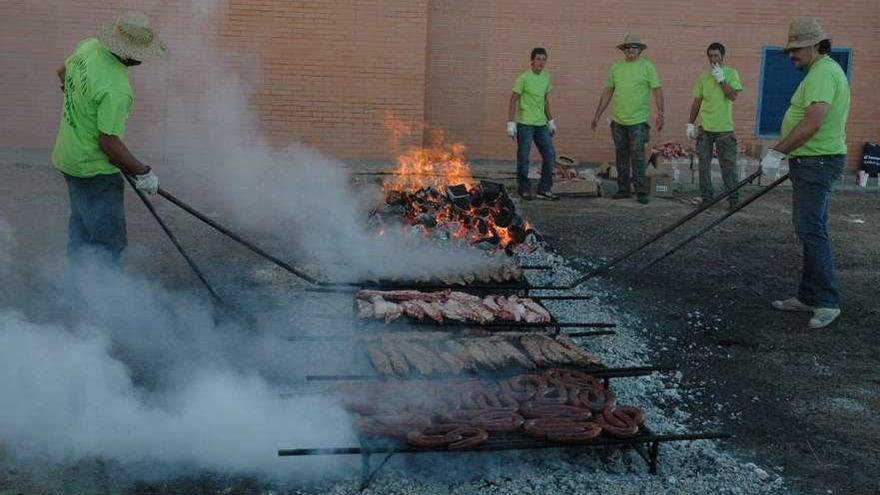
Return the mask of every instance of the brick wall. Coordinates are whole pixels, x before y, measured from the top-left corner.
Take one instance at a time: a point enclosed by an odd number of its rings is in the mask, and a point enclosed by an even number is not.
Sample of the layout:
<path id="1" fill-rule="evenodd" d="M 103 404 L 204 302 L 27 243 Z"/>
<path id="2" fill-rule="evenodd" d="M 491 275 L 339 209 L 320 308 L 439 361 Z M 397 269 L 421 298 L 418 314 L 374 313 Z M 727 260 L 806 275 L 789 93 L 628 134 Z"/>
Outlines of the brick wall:
<path id="1" fill-rule="evenodd" d="M 640 1 L 636 0 L 583 2 L 544 0 L 516 1 L 484 0 L 480 2 L 451 0 L 429 3 L 427 68 L 426 119 L 429 124 L 449 128 L 451 137 L 468 144 L 470 157 L 514 159 L 513 145 L 504 133 L 509 95 L 517 74 L 528 67 L 529 52 L 536 46 L 547 47 L 554 86 L 551 102 L 560 130 L 555 141 L 558 151 L 583 160 L 613 160 L 613 148 L 609 130 L 604 125 L 594 133 L 588 129 L 610 65 L 622 55 L 615 47 L 628 31 L 638 33 L 649 47 L 643 55 L 657 66 L 663 83 L 666 106 L 666 129 L 652 136 L 654 141 L 686 141 L 684 130 L 692 100 L 691 89 L 699 73 L 707 68 L 705 49 L 713 40 L 723 42 L 728 50 L 727 63 L 739 70 L 745 88 L 733 109 L 740 142 L 753 142 L 762 46 L 785 44 L 789 20 L 798 15 L 816 15 L 837 46 L 853 47 L 852 110 L 849 122 L 850 164 L 854 165 L 863 141 L 880 139 L 880 92 L 873 89 L 873 75 L 880 69 L 880 2 L 873 0 L 843 0 L 830 3 L 817 1 L 733 0 L 726 2 Z"/>
<path id="2" fill-rule="evenodd" d="M 140 66 L 130 71 L 136 101 L 126 140 L 134 147 L 152 149 L 171 147 L 194 126 L 215 126 L 228 130 L 226 119 L 239 119 L 247 129 L 279 148 L 299 141 L 342 157 L 385 157 L 389 155 L 388 131 L 381 125 L 388 111 L 409 126 L 419 129 L 423 122 L 427 1 L 406 0 L 314 1 L 241 0 L 184 2 L 167 0 L 110 2 L 93 0 L 16 0 L 0 2 L 3 12 L 0 21 L 0 109 L 0 147 L 51 147 L 56 133 L 62 98 L 54 72 L 79 40 L 96 32 L 99 24 L 127 8 L 145 11 L 173 52 L 169 61 Z M 210 105 L 219 99 L 243 98 L 246 92 L 234 88 L 245 87 L 253 92 L 245 103 L 256 110 L 256 118 L 246 119 L 242 113 L 213 114 Z M 204 94 L 207 87 L 215 88 L 212 95 Z M 226 110 L 240 108 L 225 103 Z"/>
<path id="3" fill-rule="evenodd" d="M 277 148 L 300 141 L 341 157 L 379 158 L 388 156 L 388 131 L 381 125 L 388 111 L 416 130 L 424 123 L 447 130 L 451 138 L 465 143 L 469 159 L 513 159 L 513 145 L 504 133 L 508 99 L 516 73 L 527 68 L 529 51 L 538 44 L 547 48 L 554 85 L 552 103 L 560 129 L 556 142 L 558 150 L 584 160 L 611 160 L 613 148 L 607 127 L 592 133 L 588 127 L 609 66 L 621 55 L 615 47 L 628 31 L 637 32 L 649 46 L 644 55 L 658 67 L 665 88 L 667 128 L 653 136 L 655 141 L 683 141 L 694 79 L 706 67 L 705 46 L 719 40 L 728 47 L 727 63 L 740 71 L 745 89 L 733 108 L 740 141 L 752 143 L 762 46 L 784 44 L 789 20 L 798 15 L 817 15 L 837 46 L 853 47 L 853 108 L 849 123 L 850 165 L 854 164 L 862 141 L 880 139 L 880 93 L 871 87 L 880 65 L 880 3 L 875 0 L 840 0 L 830 4 L 816 0 L 731 0 L 725 3 L 660 0 L 648 3 L 634 0 L 581 2 L 551 0 L 509 1 L 419 0 L 379 0 L 351 1 L 209 0 L 189 1 L 5 0 L 0 3 L 0 147 L 52 147 L 62 98 L 53 72 L 79 39 L 96 31 L 98 24 L 126 8 L 136 8 L 150 15 L 175 54 L 169 62 L 135 68 L 130 72 L 137 100 L 127 139 L 137 148 L 166 149 L 193 125 L 217 125 L 231 119 L 243 120 L 245 127 Z M 252 120 L 239 119 L 240 115 L 194 116 L 192 109 L 206 109 L 204 88 L 229 83 L 236 77 L 253 92 L 231 91 L 216 97 L 241 98 L 256 111 Z M 419 141 L 418 132 L 403 144 Z"/>

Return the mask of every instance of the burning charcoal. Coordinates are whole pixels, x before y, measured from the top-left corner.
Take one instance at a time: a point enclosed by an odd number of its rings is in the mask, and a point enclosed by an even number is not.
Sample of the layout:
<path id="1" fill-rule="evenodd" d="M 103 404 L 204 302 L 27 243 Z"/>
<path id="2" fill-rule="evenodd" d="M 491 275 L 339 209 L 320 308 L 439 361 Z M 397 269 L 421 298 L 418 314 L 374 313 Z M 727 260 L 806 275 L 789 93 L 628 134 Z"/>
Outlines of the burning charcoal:
<path id="1" fill-rule="evenodd" d="M 485 202 L 495 201 L 500 196 L 506 193 L 504 185 L 496 182 L 481 180 L 480 183 L 480 188 L 482 192 Z"/>
<path id="2" fill-rule="evenodd" d="M 502 209 L 495 217 L 494 222 L 498 227 L 506 228 L 511 225 L 511 224 L 514 219 L 514 215 L 513 210 L 506 209 Z"/>
<path id="3" fill-rule="evenodd" d="M 462 185 L 455 185 L 447 187 L 447 197 L 457 208 L 468 209 L 470 206 L 470 198 L 466 186 Z"/>
<path id="4" fill-rule="evenodd" d="M 526 239 L 526 232 L 521 226 L 517 225 L 512 225 L 508 230 L 512 238 L 512 243 L 523 243 Z"/>
<path id="5" fill-rule="evenodd" d="M 482 219 L 478 219 L 477 224 L 477 230 L 478 230 L 480 234 L 484 235 L 488 234 L 489 230 L 489 227 L 486 221 Z"/>
<path id="6" fill-rule="evenodd" d="M 470 193 L 469 197 L 470 201 L 469 200 L 471 208 L 476 208 L 480 207 L 483 203 L 483 195 L 478 189 L 474 188 Z"/>

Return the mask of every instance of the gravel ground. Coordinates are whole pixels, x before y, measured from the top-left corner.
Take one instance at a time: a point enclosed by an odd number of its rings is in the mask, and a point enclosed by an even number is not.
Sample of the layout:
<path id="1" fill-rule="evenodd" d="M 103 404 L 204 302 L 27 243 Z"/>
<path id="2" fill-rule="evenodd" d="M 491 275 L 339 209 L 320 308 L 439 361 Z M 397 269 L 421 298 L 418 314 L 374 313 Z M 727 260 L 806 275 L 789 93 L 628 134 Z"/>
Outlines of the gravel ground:
<path id="1" fill-rule="evenodd" d="M 548 302 L 557 318 L 576 321 L 617 321 L 616 335 L 582 339 L 610 365 L 674 364 L 680 371 L 612 381 L 619 399 L 645 408 L 652 428 L 660 432 L 733 430 L 738 436 L 732 441 L 669 442 L 661 447 L 660 476 L 649 475 L 643 461 L 633 451 L 620 449 L 555 449 L 497 454 L 395 456 L 364 493 L 594 493 L 598 494 L 813 493 L 876 493 L 876 481 L 869 475 L 878 469 L 876 429 L 859 439 L 849 423 L 823 422 L 806 414 L 827 407 L 858 411 L 856 421 L 876 420 L 877 375 L 862 368 L 863 376 L 832 358 L 834 347 L 825 342 L 824 354 L 809 350 L 822 367 L 791 363 L 785 372 L 808 371 L 827 381 L 845 371 L 866 391 L 867 400 L 842 394 L 821 404 L 807 396 L 802 383 L 758 378 L 753 359 L 766 366 L 766 356 L 753 354 L 748 344 L 763 335 L 757 326 L 746 336 L 733 333 L 742 307 L 700 285 L 739 275 L 748 281 L 731 282 L 725 293 L 753 299 L 761 271 L 738 270 L 724 252 L 761 242 L 738 223 L 725 224 L 725 249 L 708 261 L 697 258 L 665 268 L 662 275 L 595 279 L 577 290 L 595 297 L 585 301 Z M 0 493 L 91 493 L 95 486 L 105 493 L 360 493 L 356 464 L 319 482 L 277 481 L 218 473 L 179 474 L 160 482 L 129 476 L 127 467 L 105 460 L 85 460 L 36 472 L 14 464 L 0 451 Z M 544 231 L 556 253 L 536 256 L 528 262 L 554 264 L 554 271 L 529 273 L 534 283 L 566 283 L 583 269 L 626 246 L 685 210 L 683 206 L 669 201 L 652 203 L 653 217 L 632 204 L 613 203 L 604 199 L 567 199 L 558 203 L 534 202 L 524 207 L 526 213 Z M 188 244 L 222 294 L 237 294 L 237 304 L 254 309 L 256 325 L 272 324 L 295 315 L 299 307 L 289 302 L 302 285 L 237 248 L 232 248 L 192 220 L 160 205 L 175 231 L 187 233 Z M 25 248 L 15 253 L 18 273 L 53 260 L 63 249 L 66 202 L 63 183 L 47 168 L 3 163 L 0 172 L 2 210 Z M 172 290 L 199 292 L 200 288 L 141 207 L 128 197 L 131 260 L 125 269 L 146 275 Z M 852 316 L 842 322 L 863 327 L 837 326 L 851 337 L 862 339 L 863 347 L 847 346 L 849 357 L 876 363 L 876 334 L 866 330 L 872 319 Z M 876 279 L 876 268 L 866 269 L 877 247 L 875 227 L 873 244 L 855 250 L 855 261 L 844 256 L 842 271 L 845 286 L 857 276 Z M 2 292 L 2 305 L 23 308 L 35 319 L 49 319 L 33 301 L 40 289 L 22 286 Z M 805 430 L 816 438 L 816 463 L 804 462 L 803 452 L 789 452 L 787 446 L 798 443 L 792 432 Z M 851 468 L 848 485 L 825 465 L 829 456 L 842 453 L 848 439 L 854 452 L 844 459 Z M 750 413 L 757 408 L 794 399 L 801 400 L 774 420 L 759 419 Z M 326 363 L 322 353 L 310 350 L 311 373 L 332 372 L 335 358 Z M 778 291 L 781 279 L 794 276 L 789 262 L 762 292 Z M 877 199 L 857 212 L 871 225 L 877 225 Z M 852 311 L 874 308 L 845 289 Z M 781 343 L 770 344 L 777 355 L 769 365 L 777 367 L 787 351 Z M 784 228 L 776 228 L 777 244 L 791 241 Z M 771 326 L 766 312 L 747 321 Z M 347 300 L 325 296 L 318 299 L 331 306 Z M 721 275 L 708 278 L 702 266 L 713 266 Z M 702 244 L 700 256 L 715 250 Z M 723 343 L 734 338 L 746 345 Z M 294 389 L 300 377 L 289 377 Z M 781 196 L 770 200 L 784 206 Z M 730 383 L 747 380 L 751 386 Z"/>

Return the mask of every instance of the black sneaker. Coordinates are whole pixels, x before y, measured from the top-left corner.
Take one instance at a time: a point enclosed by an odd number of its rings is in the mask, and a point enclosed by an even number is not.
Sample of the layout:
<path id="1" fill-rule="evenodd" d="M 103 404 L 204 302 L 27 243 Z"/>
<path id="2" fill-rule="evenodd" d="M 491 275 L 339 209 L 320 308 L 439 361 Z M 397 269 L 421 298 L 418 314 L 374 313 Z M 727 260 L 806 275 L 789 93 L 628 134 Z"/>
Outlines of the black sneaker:
<path id="1" fill-rule="evenodd" d="M 556 195 L 549 191 L 545 192 L 538 192 L 537 195 L 539 198 L 551 201 L 556 201 L 560 199 L 559 196 Z"/>
<path id="2" fill-rule="evenodd" d="M 648 196 L 643 194 L 639 194 L 637 198 L 638 203 L 643 204 L 648 204 L 650 201 Z"/>
<path id="3" fill-rule="evenodd" d="M 626 192 L 622 191 L 619 191 L 613 195 L 612 199 L 618 200 L 616 199 L 624 199 L 632 197 L 631 193 Z"/>
<path id="4" fill-rule="evenodd" d="M 520 198 L 526 201 L 530 201 L 534 199 L 534 195 L 530 192 L 522 192 L 518 194 Z"/>

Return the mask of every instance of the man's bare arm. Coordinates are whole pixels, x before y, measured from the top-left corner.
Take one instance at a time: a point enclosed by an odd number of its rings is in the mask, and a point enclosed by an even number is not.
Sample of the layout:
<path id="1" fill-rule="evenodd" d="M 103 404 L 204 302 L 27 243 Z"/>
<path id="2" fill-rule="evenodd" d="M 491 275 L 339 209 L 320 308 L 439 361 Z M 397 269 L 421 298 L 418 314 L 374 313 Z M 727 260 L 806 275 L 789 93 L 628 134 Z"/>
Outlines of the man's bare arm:
<path id="1" fill-rule="evenodd" d="M 509 100 L 508 117 L 508 122 L 512 122 L 516 120 L 516 109 L 519 97 L 518 93 L 512 92 Z"/>
<path id="2" fill-rule="evenodd" d="M 131 153 L 127 147 L 118 136 L 99 133 L 99 145 L 101 149 L 108 157 L 110 163 L 119 168 L 128 175 L 136 176 L 145 174 L 150 171 L 150 167 L 142 163 Z"/>
<path id="3" fill-rule="evenodd" d="M 600 100 L 593 118 L 591 122 L 591 128 L 594 132 L 597 127 L 599 119 L 604 112 L 611 100 L 614 92 L 614 88 L 606 87 L 601 96 Z"/>
<path id="4" fill-rule="evenodd" d="M 696 119 L 698 118 L 699 112 L 701 106 L 702 98 L 697 98 L 695 97 L 691 106 L 689 117 L 689 123 L 696 123 Z"/>

